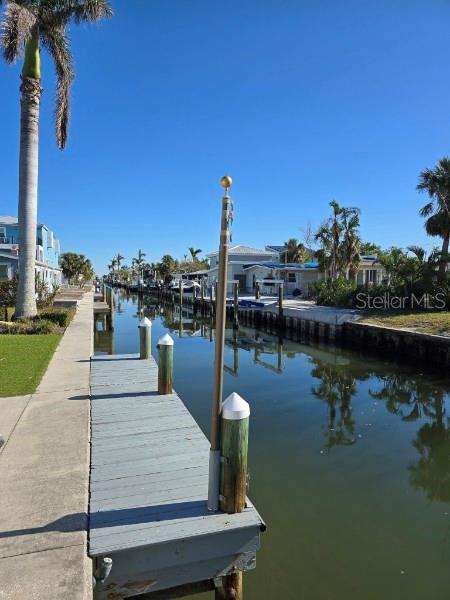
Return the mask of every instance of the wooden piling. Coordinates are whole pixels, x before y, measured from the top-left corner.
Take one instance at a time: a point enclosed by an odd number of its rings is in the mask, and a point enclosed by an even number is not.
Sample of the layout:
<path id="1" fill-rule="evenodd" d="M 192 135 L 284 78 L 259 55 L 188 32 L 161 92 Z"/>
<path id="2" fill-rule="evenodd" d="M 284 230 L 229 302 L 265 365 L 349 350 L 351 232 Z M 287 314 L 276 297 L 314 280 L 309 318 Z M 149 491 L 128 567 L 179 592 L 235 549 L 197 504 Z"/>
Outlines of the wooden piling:
<path id="1" fill-rule="evenodd" d="M 240 283 L 236 282 L 233 284 L 234 290 L 233 312 L 233 327 L 236 329 L 240 328 L 239 327 L 239 317 L 238 313 L 239 305 L 239 284 Z"/>
<path id="2" fill-rule="evenodd" d="M 243 600 L 243 573 L 240 571 L 236 571 L 222 578 L 222 586 L 216 589 L 215 596 L 215 600 Z"/>
<path id="3" fill-rule="evenodd" d="M 236 393 L 232 393 L 223 403 L 222 414 L 222 441 L 221 448 L 222 460 L 220 509 L 224 512 L 231 514 L 244 511 L 246 499 L 247 477 L 248 434 L 250 409 L 248 403 Z"/>
<path id="4" fill-rule="evenodd" d="M 280 283 L 278 289 L 278 311 L 279 323 L 281 326 L 281 322 L 283 317 L 283 285 L 284 284 Z"/>
<path id="5" fill-rule="evenodd" d="M 260 283 L 258 280 L 255 284 L 255 299 L 258 300 L 260 299 Z"/>
<path id="6" fill-rule="evenodd" d="M 150 320 L 145 316 L 139 323 L 140 349 L 140 359 L 149 359 L 151 355 L 151 330 L 152 324 Z"/>
<path id="7" fill-rule="evenodd" d="M 159 353 L 158 384 L 158 393 L 162 395 L 171 394 L 173 390 L 173 347 L 174 343 L 173 340 L 169 334 L 165 334 L 162 338 L 160 338 L 157 345 Z"/>
<path id="8" fill-rule="evenodd" d="M 223 403 L 221 425 L 221 473 L 219 505 L 221 511 L 231 514 L 243 511 L 246 505 L 247 477 L 248 469 L 248 437 L 250 408 L 247 402 L 236 393 L 232 393 Z M 222 585 L 216 589 L 216 600 L 243 600 L 243 583 L 242 572 L 235 571 L 222 578 Z"/>

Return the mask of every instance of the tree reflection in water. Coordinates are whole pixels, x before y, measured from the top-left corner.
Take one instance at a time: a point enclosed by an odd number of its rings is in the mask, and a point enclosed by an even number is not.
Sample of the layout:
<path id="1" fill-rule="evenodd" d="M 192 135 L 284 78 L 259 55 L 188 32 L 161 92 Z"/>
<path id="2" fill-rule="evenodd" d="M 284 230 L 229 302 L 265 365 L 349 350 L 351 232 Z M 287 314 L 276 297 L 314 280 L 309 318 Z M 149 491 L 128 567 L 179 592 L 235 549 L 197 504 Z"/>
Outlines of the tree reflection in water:
<path id="1" fill-rule="evenodd" d="M 337 365 L 314 359 L 314 366 L 310 373 L 314 377 L 320 379 L 320 383 L 312 388 L 313 395 L 322 400 L 326 401 L 328 406 L 328 422 L 325 431 L 326 443 L 324 447 L 328 450 L 337 445 L 351 445 L 356 442 L 355 433 L 355 420 L 353 416 L 351 403 L 352 397 L 356 394 L 357 386 L 356 378 L 351 374 L 346 366 Z"/>
<path id="2" fill-rule="evenodd" d="M 411 487 L 424 491 L 429 499 L 445 502 L 450 502 L 450 418 L 446 416 L 445 391 L 441 388 L 436 388 L 429 381 L 409 375 L 397 374 L 389 374 L 383 378 L 383 387 L 378 392 L 370 392 L 372 397 L 386 401 L 386 407 L 391 413 L 399 415 L 403 421 L 412 422 L 422 419 L 426 421 L 418 430 L 412 444 L 421 456 L 417 462 L 409 466 Z"/>

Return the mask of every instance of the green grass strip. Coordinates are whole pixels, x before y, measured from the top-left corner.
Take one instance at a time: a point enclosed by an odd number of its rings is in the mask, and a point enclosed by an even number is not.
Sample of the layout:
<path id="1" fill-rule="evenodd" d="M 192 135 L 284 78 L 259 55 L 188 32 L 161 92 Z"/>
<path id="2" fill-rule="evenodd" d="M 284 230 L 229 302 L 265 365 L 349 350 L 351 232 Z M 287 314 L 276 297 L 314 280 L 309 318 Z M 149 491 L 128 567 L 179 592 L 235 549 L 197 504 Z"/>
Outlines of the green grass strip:
<path id="1" fill-rule="evenodd" d="M 362 320 L 362 322 L 396 328 L 406 329 L 410 329 L 418 332 L 435 334 L 436 335 L 450 335 L 450 311 L 436 312 L 431 311 L 421 312 L 411 312 L 391 311 L 391 312 L 367 314 Z"/>
<path id="2" fill-rule="evenodd" d="M 50 334 L 46 335 L 0 335 L 0 397 L 30 394 L 35 391 L 62 336 L 61 334 Z"/>

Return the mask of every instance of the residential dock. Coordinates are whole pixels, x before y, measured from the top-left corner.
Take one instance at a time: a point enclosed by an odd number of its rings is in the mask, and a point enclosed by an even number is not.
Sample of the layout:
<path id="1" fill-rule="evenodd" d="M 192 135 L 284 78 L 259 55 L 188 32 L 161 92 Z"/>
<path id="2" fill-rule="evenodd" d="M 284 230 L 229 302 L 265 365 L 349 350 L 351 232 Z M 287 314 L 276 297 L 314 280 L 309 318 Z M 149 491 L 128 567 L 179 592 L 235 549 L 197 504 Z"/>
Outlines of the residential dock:
<path id="1" fill-rule="evenodd" d="M 164 598 L 181 597 L 195 591 L 214 589 L 216 579 L 236 571 L 245 571 L 254 568 L 256 552 L 259 547 L 261 530 L 265 528 L 263 521 L 249 501 L 243 512 L 235 514 L 209 513 L 207 506 L 209 442 L 176 393 L 161 396 L 158 392 L 158 368 L 154 359 L 140 360 L 138 355 L 93 356 L 90 375 L 92 428 L 89 521 L 89 554 L 94 560 L 94 569 L 97 579 L 94 595 L 98 600 L 108 600 L 142 596 L 151 599 L 154 593 L 165 590 Z"/>

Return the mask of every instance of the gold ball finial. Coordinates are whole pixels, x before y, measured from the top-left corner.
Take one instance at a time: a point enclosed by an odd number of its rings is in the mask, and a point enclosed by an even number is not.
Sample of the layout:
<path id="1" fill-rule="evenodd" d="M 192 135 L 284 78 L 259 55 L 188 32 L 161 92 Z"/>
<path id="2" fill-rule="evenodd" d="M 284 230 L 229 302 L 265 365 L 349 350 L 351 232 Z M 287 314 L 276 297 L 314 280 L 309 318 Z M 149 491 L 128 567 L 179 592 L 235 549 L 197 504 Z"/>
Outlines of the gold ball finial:
<path id="1" fill-rule="evenodd" d="M 232 183 L 232 178 L 229 176 L 225 176 L 221 178 L 221 184 L 224 189 L 227 189 L 231 187 Z"/>

